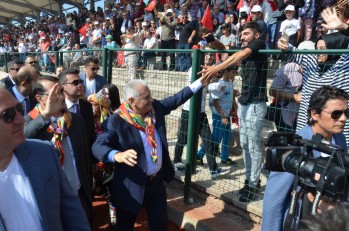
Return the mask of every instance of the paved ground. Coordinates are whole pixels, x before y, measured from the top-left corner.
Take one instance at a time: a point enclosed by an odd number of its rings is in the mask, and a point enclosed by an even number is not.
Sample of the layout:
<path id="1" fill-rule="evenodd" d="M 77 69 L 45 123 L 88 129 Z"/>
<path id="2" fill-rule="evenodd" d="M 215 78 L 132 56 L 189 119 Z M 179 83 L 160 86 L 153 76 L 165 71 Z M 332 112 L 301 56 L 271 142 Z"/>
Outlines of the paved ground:
<path id="1" fill-rule="evenodd" d="M 202 192 L 201 190 L 192 189 L 192 203 L 188 204 L 183 204 L 183 183 L 177 180 L 173 180 L 170 184 L 167 185 L 168 203 L 169 227 L 169 231 L 228 231 L 226 230 L 243 231 L 248 230 L 255 231 L 260 230 L 260 225 L 251 221 L 249 213 L 240 209 L 213 196 Z M 104 199 L 98 197 L 94 203 L 94 231 L 101 230 L 108 230 L 108 207 Z M 145 212 L 143 209 L 137 220 L 135 227 L 135 231 L 148 231 L 149 229 Z"/>

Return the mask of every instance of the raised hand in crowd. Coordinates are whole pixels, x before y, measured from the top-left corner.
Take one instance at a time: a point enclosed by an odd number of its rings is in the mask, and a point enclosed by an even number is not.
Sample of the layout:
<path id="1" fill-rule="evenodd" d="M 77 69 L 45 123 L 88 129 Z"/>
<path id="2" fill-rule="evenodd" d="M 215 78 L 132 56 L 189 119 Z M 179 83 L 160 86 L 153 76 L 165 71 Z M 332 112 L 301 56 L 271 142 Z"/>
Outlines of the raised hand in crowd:
<path id="1" fill-rule="evenodd" d="M 62 111 L 66 107 L 65 104 L 65 98 L 63 92 L 62 93 L 63 88 L 57 83 L 56 83 L 49 92 L 47 97 L 48 97 L 44 111 L 42 112 L 42 116 L 47 120 L 51 118 L 52 116 L 54 117 L 58 117 Z"/>
<path id="2" fill-rule="evenodd" d="M 326 23 L 321 24 L 322 27 L 328 30 L 344 30 L 348 29 L 348 24 L 344 23 L 338 16 L 336 10 L 336 8 L 326 8 L 321 14 L 321 15 L 323 19 Z"/>

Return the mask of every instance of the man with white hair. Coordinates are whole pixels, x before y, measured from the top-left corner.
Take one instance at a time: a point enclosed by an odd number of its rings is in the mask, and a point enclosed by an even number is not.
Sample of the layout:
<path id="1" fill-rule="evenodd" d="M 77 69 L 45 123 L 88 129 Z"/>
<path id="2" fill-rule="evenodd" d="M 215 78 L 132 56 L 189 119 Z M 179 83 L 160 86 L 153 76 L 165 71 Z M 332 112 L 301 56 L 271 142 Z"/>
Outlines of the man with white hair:
<path id="1" fill-rule="evenodd" d="M 126 100 L 119 108 L 103 125 L 103 133 L 99 135 L 93 146 L 93 153 L 98 160 L 102 161 L 115 163 L 115 172 L 113 182 L 112 198 L 111 200 L 116 209 L 116 214 L 118 219 L 117 226 L 117 230 L 130 231 L 134 230 L 134 222 L 142 206 L 147 210 L 149 225 L 151 231 L 162 231 L 167 230 L 168 220 L 167 213 L 166 190 L 163 181 L 170 181 L 174 175 L 174 170 L 169 155 L 166 131 L 165 115 L 168 115 L 186 101 L 209 82 L 210 78 L 206 77 L 202 77 L 173 96 L 160 100 L 156 100 L 152 98 L 151 92 L 146 82 L 142 80 L 132 80 L 127 83 L 125 87 L 125 96 Z"/>

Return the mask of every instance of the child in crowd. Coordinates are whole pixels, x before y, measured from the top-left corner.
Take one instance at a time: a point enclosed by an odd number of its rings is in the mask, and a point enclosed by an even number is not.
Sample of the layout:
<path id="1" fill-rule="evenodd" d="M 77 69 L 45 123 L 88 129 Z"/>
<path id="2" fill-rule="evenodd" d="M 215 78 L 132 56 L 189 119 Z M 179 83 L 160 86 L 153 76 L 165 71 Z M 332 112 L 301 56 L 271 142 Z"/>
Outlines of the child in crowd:
<path id="1" fill-rule="evenodd" d="M 292 5 L 288 5 L 285 9 L 286 18 L 281 24 L 279 32 L 281 32 L 284 37 L 288 39 L 288 42 L 294 46 L 297 46 L 301 41 L 301 25 L 299 20 L 294 18 L 295 12 L 295 7 Z"/>

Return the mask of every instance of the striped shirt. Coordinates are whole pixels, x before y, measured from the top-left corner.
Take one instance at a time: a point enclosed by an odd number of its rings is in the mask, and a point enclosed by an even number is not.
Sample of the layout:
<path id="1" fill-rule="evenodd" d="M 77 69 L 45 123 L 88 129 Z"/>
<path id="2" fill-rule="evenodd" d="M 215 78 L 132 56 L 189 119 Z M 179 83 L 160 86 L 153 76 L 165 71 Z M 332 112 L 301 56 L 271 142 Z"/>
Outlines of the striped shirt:
<path id="1" fill-rule="evenodd" d="M 306 126 L 308 119 L 307 112 L 309 104 L 310 98 L 314 91 L 323 86 L 329 85 L 340 88 L 344 90 L 349 94 L 349 54 L 345 54 L 341 55 L 340 59 L 330 68 L 324 73 L 320 73 L 320 68 L 317 61 L 317 57 L 313 55 L 294 54 L 290 56 L 290 61 L 298 63 L 302 66 L 304 71 L 303 76 L 303 81 L 302 98 L 299 111 L 297 123 L 297 131 L 299 131 L 302 127 Z M 346 140 L 347 147 L 349 144 L 349 125 L 347 122 L 344 129 L 344 133 Z"/>

